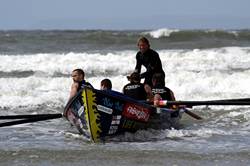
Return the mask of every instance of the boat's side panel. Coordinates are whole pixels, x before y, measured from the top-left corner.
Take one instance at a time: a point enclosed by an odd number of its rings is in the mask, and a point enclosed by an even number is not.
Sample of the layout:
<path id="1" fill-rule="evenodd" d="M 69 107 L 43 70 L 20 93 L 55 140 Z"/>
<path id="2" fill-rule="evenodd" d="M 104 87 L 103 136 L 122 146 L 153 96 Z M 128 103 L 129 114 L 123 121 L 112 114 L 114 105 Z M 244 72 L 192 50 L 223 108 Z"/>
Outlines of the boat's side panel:
<path id="1" fill-rule="evenodd" d="M 84 107 L 82 99 L 82 95 L 83 91 L 82 90 L 78 92 L 77 95 L 70 100 L 69 101 L 66 106 L 64 110 L 64 115 L 67 120 L 78 129 L 78 131 L 86 137 L 90 139 L 91 139 L 91 136 L 89 132 L 87 124 L 85 118 L 85 114 Z"/>
<path id="2" fill-rule="evenodd" d="M 146 128 L 148 120 L 152 111 L 148 108 L 145 108 L 135 103 L 129 102 L 125 96 L 121 94 L 101 91 L 88 88 L 84 88 L 83 98 L 86 118 L 85 118 L 88 123 L 88 127 L 92 136 L 92 140 L 97 142 L 106 136 L 113 135 L 126 131 L 135 131 L 142 128 Z"/>
<path id="3" fill-rule="evenodd" d="M 102 91 L 86 87 L 78 93 L 74 98 L 70 100 L 65 108 L 64 115 L 72 124 L 76 126 L 79 131 L 90 139 L 95 142 L 99 142 L 107 136 L 110 136 L 127 131 L 133 132 L 139 129 L 144 129 L 150 127 L 156 128 L 157 125 L 163 122 L 168 124 L 168 126 L 172 126 L 172 120 L 177 119 L 171 117 L 172 113 L 168 112 L 165 113 L 168 118 L 164 120 L 159 123 L 158 121 L 162 119 L 161 115 L 157 115 L 155 108 L 149 105 L 139 102 L 127 97 L 122 94 L 115 92 Z"/>

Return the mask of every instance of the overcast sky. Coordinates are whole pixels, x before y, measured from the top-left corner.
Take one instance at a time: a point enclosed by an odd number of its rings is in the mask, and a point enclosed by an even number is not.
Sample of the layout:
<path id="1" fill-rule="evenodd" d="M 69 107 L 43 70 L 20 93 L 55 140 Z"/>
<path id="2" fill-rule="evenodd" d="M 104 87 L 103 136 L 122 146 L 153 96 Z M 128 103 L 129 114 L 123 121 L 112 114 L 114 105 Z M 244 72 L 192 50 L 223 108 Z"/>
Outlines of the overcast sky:
<path id="1" fill-rule="evenodd" d="M 121 0 L 38 0 L 0 0 L 0 29 L 84 29 L 116 29 L 120 30 L 125 29 L 157 29 L 161 28 L 184 29 L 243 29 L 250 28 L 250 0 Z"/>

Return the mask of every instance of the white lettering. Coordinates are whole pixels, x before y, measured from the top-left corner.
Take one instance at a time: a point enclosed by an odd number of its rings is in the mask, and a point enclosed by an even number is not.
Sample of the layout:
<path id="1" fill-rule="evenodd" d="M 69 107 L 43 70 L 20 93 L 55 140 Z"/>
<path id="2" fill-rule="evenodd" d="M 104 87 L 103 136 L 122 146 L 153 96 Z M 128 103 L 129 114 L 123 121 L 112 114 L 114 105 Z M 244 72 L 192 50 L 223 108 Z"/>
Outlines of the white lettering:
<path id="1" fill-rule="evenodd" d="M 152 89 L 152 93 L 155 94 L 161 94 L 166 93 L 166 90 L 162 89 Z"/>
<path id="2" fill-rule="evenodd" d="M 113 110 L 112 109 L 101 105 L 97 105 L 97 109 L 102 112 L 104 112 L 108 114 L 112 114 Z"/>
<path id="3" fill-rule="evenodd" d="M 135 89 L 141 86 L 139 85 L 130 85 L 124 88 L 127 90 Z"/>

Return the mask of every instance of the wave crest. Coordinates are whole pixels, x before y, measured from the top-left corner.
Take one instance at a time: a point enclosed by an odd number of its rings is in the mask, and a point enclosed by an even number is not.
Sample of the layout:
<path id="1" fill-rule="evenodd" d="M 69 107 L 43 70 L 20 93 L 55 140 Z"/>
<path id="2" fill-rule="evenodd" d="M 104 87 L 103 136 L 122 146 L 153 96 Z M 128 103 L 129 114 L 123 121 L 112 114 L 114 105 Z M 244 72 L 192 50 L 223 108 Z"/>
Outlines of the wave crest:
<path id="1" fill-rule="evenodd" d="M 168 37 L 174 32 L 179 32 L 179 30 L 177 29 L 172 29 L 162 28 L 160 29 L 148 32 L 146 32 L 142 33 L 147 35 L 148 33 L 151 37 L 156 38 L 164 37 Z"/>

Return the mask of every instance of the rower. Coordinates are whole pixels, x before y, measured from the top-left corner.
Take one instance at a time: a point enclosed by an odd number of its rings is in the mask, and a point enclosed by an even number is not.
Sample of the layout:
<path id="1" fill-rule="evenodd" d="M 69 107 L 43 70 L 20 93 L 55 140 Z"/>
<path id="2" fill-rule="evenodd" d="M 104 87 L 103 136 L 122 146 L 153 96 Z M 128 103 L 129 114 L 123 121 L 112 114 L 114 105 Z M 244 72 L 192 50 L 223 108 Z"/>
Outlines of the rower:
<path id="1" fill-rule="evenodd" d="M 100 90 L 112 90 L 112 85 L 111 80 L 106 78 L 107 79 L 104 79 L 101 81 Z"/>
<path id="2" fill-rule="evenodd" d="M 116 96 L 119 95 L 119 96 L 122 95 L 123 95 L 123 94 L 117 91 L 113 90 L 112 89 L 112 83 L 110 79 L 108 79 L 106 78 L 102 80 L 100 84 L 100 90 L 104 91 Z"/>
<path id="3" fill-rule="evenodd" d="M 85 86 L 92 88 L 94 87 L 89 83 L 84 80 L 85 74 L 83 70 L 81 69 L 74 69 L 72 72 L 71 76 L 73 80 L 73 82 L 71 86 L 70 97 L 69 97 L 70 99 L 76 95 L 78 91 L 84 87 Z"/>
<path id="4" fill-rule="evenodd" d="M 136 72 L 134 72 L 129 76 L 127 76 L 127 79 L 131 82 L 127 84 L 123 87 L 123 93 L 128 96 L 137 100 L 144 100 L 144 102 L 147 98 L 147 94 L 145 89 L 144 84 L 140 83 L 140 74 Z"/>
<path id="5" fill-rule="evenodd" d="M 165 81 L 164 77 L 165 78 L 163 74 L 161 73 L 155 73 L 152 78 L 152 93 L 154 96 L 154 105 L 157 105 L 160 99 L 161 100 L 175 101 L 175 97 L 173 91 L 167 87 L 165 87 Z"/>

